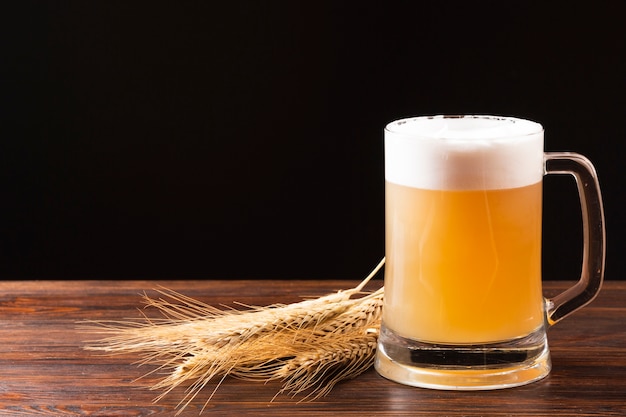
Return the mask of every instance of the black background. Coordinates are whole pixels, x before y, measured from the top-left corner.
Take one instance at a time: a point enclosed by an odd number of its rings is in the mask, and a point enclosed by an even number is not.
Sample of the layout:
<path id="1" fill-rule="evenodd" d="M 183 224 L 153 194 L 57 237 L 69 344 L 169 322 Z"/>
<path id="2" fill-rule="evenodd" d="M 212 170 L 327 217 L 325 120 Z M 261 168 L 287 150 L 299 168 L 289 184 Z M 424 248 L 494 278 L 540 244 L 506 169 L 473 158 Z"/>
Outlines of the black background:
<path id="1" fill-rule="evenodd" d="M 624 1 L 467 2 L 257 1 L 202 2 L 22 1 L 2 8 L 2 51 L 0 279 L 105 279 L 261 278 L 288 279 L 363 278 L 384 254 L 383 126 L 396 118 L 427 114 L 479 113 L 518 116 L 542 122 L 546 130 L 546 150 L 573 150 L 587 155 L 596 165 L 604 195 L 608 238 L 607 279 L 625 279 L 622 239 L 626 218 L 620 205 L 624 181 L 626 38 Z M 570 178 L 549 177 L 545 180 L 544 279 L 577 279 L 580 268 L 581 237 L 580 214 L 574 182 Z"/>

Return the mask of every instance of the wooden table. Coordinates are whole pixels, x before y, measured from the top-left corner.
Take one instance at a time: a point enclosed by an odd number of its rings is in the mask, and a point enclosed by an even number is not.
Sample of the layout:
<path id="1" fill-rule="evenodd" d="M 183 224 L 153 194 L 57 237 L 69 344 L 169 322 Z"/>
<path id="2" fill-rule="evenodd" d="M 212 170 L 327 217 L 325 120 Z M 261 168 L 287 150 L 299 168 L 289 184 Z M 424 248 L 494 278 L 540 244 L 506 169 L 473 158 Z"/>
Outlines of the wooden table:
<path id="1" fill-rule="evenodd" d="M 302 297 L 317 296 L 354 286 L 354 281 L 0 281 L 0 416 L 174 416 L 179 392 L 175 391 L 155 405 L 152 400 L 159 393 L 146 388 L 160 378 L 153 375 L 139 381 L 133 381 L 151 369 L 132 365 L 137 358 L 130 355 L 104 356 L 83 349 L 85 339 L 94 338 L 77 330 L 77 322 L 86 319 L 101 320 L 139 317 L 140 295 L 145 289 L 149 294 L 159 285 L 178 291 L 211 304 L 230 304 L 234 301 L 258 305 L 300 301 Z M 340 384 L 326 398 L 303 404 L 282 395 L 269 402 L 281 386 L 229 379 L 223 383 L 202 415 L 223 416 L 318 416 L 322 415 L 363 416 L 476 416 L 489 415 L 552 416 L 626 416 L 626 282 L 609 281 L 592 304 L 550 329 L 549 334 L 554 369 L 547 379 L 527 386 L 504 390 L 471 392 L 439 391 L 407 387 L 383 379 L 372 369 L 353 380 Z M 179 415 L 198 416 L 206 398 L 199 398 Z M 565 288 L 569 283 L 549 282 L 544 284 L 546 294 L 551 295 Z"/>

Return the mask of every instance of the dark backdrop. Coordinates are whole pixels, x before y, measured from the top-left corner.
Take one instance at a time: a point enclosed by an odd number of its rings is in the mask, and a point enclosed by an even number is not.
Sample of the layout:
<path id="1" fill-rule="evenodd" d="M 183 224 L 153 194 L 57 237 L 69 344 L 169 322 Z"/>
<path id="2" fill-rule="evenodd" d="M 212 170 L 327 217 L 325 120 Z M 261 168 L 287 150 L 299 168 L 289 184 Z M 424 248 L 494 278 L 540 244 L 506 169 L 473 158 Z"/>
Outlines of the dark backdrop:
<path id="1" fill-rule="evenodd" d="M 487 113 L 530 118 L 545 125 L 547 150 L 575 150 L 588 156 L 596 164 L 604 194 L 608 233 L 607 279 L 625 279 L 622 242 L 626 218 L 620 206 L 625 175 L 618 170 L 624 162 L 626 38 L 624 1 L 364 2 L 318 1 L 246 1 L 151 2 L 124 1 L 21 1 L 2 9 L 2 54 L 0 272 L 1 279 L 252 278 L 361 278 L 383 257 L 383 126 L 390 121 L 406 116 L 445 113 Z M 580 212 L 573 180 L 549 177 L 545 182 L 545 279 L 575 279 L 580 272 Z"/>

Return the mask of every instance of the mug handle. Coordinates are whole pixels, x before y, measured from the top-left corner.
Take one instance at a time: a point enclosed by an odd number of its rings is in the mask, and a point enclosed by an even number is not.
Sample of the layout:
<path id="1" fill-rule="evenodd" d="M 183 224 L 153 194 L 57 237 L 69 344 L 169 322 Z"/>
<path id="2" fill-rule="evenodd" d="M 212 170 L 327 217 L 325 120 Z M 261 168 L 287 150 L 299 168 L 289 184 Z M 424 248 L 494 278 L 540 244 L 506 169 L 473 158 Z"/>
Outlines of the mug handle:
<path id="1" fill-rule="evenodd" d="M 603 281 L 605 265 L 605 227 L 603 206 L 598 179 L 594 167 L 590 161 L 582 155 L 571 152 L 544 152 L 544 174 L 568 174 L 573 176 L 577 183 L 582 212 L 583 232 L 583 241 L 584 245 L 581 277 L 575 285 L 554 297 L 546 300 L 546 316 L 548 325 L 552 326 L 570 314 L 591 302 L 599 292 Z"/>

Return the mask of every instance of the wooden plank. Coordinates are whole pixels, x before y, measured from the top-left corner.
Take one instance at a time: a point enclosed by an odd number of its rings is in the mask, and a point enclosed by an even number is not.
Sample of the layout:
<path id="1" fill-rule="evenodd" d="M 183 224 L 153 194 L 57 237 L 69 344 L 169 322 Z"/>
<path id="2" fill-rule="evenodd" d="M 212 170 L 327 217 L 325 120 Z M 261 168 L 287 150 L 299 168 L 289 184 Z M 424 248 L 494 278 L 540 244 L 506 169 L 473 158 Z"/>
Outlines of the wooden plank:
<path id="1" fill-rule="evenodd" d="M 233 305 L 234 301 L 259 305 L 291 302 L 354 286 L 358 281 L 251 281 L 0 281 L 0 416 L 174 416 L 176 403 L 183 395 L 183 389 L 176 390 L 155 405 L 152 401 L 158 392 L 146 389 L 160 379 L 160 375 L 151 375 L 139 381 L 134 380 L 151 370 L 150 366 L 138 367 L 132 363 L 138 359 L 131 355 L 105 356 L 82 349 L 86 340 L 93 337 L 77 330 L 76 323 L 82 320 L 140 318 L 141 293 L 160 286 L 173 289 L 208 303 Z M 563 415 L 594 416 L 626 416 L 626 282 L 608 281 L 594 302 L 552 328 L 549 333 L 553 362 L 553 373 L 545 380 L 523 387 L 505 390 L 474 392 L 435 391 L 403 386 L 383 379 L 372 369 L 354 380 L 339 385 L 326 398 L 310 403 L 301 403 L 284 395 L 272 400 L 280 384 L 265 384 L 229 379 L 224 382 L 206 408 L 204 415 L 258 416 L 265 413 L 273 416 L 366 415 L 395 416 L 445 415 L 453 416 L 492 415 L 548 416 Z M 179 415 L 197 417 L 211 390 L 207 389 Z M 547 294 L 559 292 L 570 283 L 549 282 L 545 284 Z M 376 280 L 371 287 L 381 286 L 381 282 Z"/>

